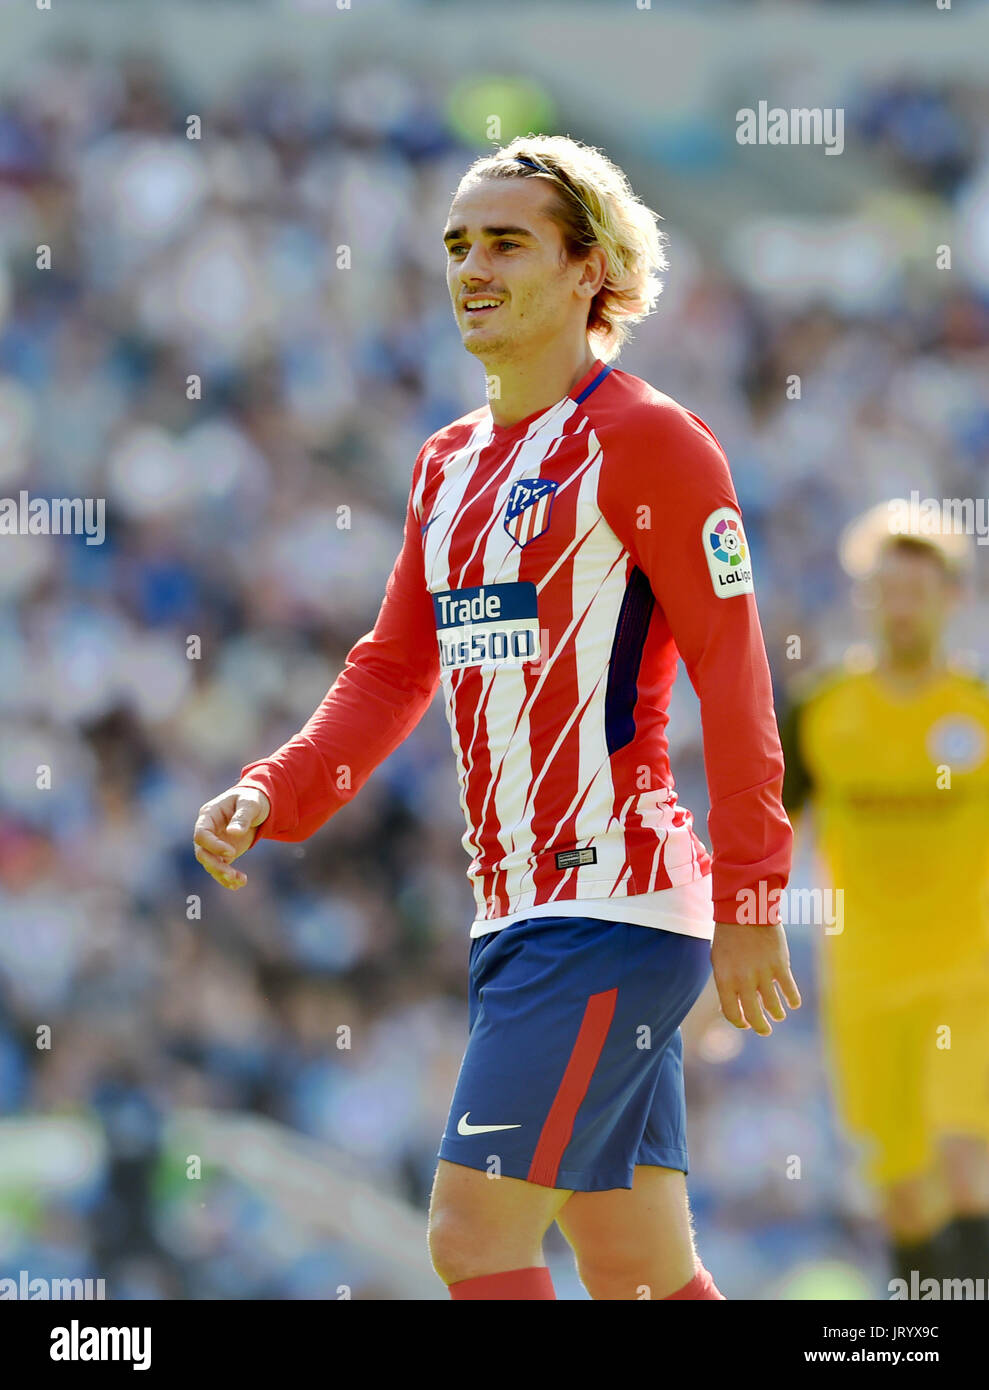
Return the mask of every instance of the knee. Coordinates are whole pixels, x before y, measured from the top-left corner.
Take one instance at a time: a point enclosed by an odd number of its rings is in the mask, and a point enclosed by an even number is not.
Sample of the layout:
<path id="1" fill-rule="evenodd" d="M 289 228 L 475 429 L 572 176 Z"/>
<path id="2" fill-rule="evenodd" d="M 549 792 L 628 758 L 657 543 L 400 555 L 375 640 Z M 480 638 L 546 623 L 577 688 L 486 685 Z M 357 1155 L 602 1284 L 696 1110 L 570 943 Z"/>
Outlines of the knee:
<path id="1" fill-rule="evenodd" d="M 580 1280 L 592 1300 L 649 1300 L 652 1296 L 649 1274 L 644 1262 L 633 1258 L 623 1259 L 619 1257 L 586 1256 L 577 1260 L 577 1269 Z"/>
<path id="2" fill-rule="evenodd" d="M 541 1262 L 541 1241 L 526 1234 L 524 1230 L 501 1224 L 496 1226 L 458 1208 L 438 1205 L 430 1213 L 428 1228 L 428 1245 L 433 1268 L 440 1279 L 447 1285 L 490 1274 L 537 1265 Z"/>
<path id="3" fill-rule="evenodd" d="M 648 1301 L 664 1299 L 685 1285 L 693 1276 L 693 1269 L 687 1262 L 673 1269 L 665 1266 L 657 1267 L 648 1257 L 640 1256 L 623 1260 L 619 1258 L 583 1260 L 578 1262 L 578 1272 L 581 1282 L 593 1300 L 622 1301 Z"/>
<path id="4" fill-rule="evenodd" d="M 575 1251 L 579 1278 L 592 1299 L 649 1301 L 665 1298 L 688 1283 L 695 1273 L 698 1261 L 692 1242 L 671 1242 L 662 1248 L 644 1241 L 612 1241 L 596 1241 Z"/>
<path id="5" fill-rule="evenodd" d="M 431 1262 L 436 1273 L 444 1283 L 449 1284 L 460 1278 L 459 1270 L 462 1259 L 462 1234 L 456 1221 L 451 1219 L 449 1215 L 441 1211 L 431 1211 L 428 1224 L 427 1238 Z"/>
<path id="6" fill-rule="evenodd" d="M 441 1207 L 430 1212 L 428 1227 L 428 1245 L 433 1268 L 440 1279 L 448 1285 L 489 1272 L 485 1262 L 486 1252 L 475 1226 L 455 1210 Z"/>

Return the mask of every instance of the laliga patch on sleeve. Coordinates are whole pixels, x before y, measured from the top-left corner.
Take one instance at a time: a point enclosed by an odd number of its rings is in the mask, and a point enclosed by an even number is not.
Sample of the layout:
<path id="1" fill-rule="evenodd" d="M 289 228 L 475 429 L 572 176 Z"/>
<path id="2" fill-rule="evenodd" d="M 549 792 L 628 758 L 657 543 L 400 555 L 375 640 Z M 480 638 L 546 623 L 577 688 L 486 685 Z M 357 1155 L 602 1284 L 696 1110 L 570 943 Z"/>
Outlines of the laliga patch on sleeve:
<path id="1" fill-rule="evenodd" d="M 715 593 L 720 597 L 725 598 L 740 594 L 754 594 L 754 588 L 750 554 L 740 515 L 732 507 L 722 507 L 711 513 L 702 527 L 702 541 Z"/>

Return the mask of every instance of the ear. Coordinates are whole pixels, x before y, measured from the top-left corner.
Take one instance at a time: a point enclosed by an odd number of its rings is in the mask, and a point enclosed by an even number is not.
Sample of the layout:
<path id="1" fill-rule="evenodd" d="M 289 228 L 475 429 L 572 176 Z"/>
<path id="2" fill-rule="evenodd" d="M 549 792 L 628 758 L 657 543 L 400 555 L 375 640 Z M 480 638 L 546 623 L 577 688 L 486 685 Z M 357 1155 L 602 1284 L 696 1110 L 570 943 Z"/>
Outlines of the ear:
<path id="1" fill-rule="evenodd" d="M 600 291 L 607 274 L 607 258 L 604 249 L 599 246 L 594 246 L 588 251 L 581 276 L 577 286 L 590 300 Z"/>

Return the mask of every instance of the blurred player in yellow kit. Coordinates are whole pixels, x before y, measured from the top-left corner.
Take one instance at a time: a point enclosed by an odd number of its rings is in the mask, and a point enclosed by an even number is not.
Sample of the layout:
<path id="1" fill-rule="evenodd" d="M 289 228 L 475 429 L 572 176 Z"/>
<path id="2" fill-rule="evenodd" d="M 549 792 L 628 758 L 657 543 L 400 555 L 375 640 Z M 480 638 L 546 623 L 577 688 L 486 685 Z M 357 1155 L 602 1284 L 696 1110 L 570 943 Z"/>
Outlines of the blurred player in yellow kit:
<path id="1" fill-rule="evenodd" d="M 948 660 L 941 649 L 945 625 L 961 594 L 971 545 L 963 535 L 891 534 L 890 505 L 882 504 L 848 528 L 842 542 L 842 564 L 870 589 L 877 636 L 872 658 L 820 675 L 795 691 L 782 723 L 787 768 L 783 800 L 791 819 L 805 802 L 813 806 L 817 846 L 825 860 L 833 888 L 843 890 L 843 917 L 819 939 L 822 1014 L 836 1103 L 849 1132 L 864 1145 L 867 1175 L 879 1192 L 895 1278 L 989 1278 L 989 691 L 985 683 Z"/>

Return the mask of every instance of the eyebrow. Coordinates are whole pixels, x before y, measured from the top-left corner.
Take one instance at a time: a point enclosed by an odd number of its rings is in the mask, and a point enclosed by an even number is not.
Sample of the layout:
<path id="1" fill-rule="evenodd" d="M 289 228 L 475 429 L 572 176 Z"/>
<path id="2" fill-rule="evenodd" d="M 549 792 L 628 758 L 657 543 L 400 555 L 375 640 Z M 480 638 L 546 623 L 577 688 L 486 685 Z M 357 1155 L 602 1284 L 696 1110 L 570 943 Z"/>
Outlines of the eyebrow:
<path id="1" fill-rule="evenodd" d="M 509 235 L 522 236 L 534 239 L 534 233 L 529 229 L 519 226 L 504 225 L 506 226 L 488 226 L 481 228 L 483 235 L 495 238 Z M 445 232 L 443 237 L 444 243 L 462 239 L 465 237 L 467 231 L 466 227 L 456 227 Z"/>

